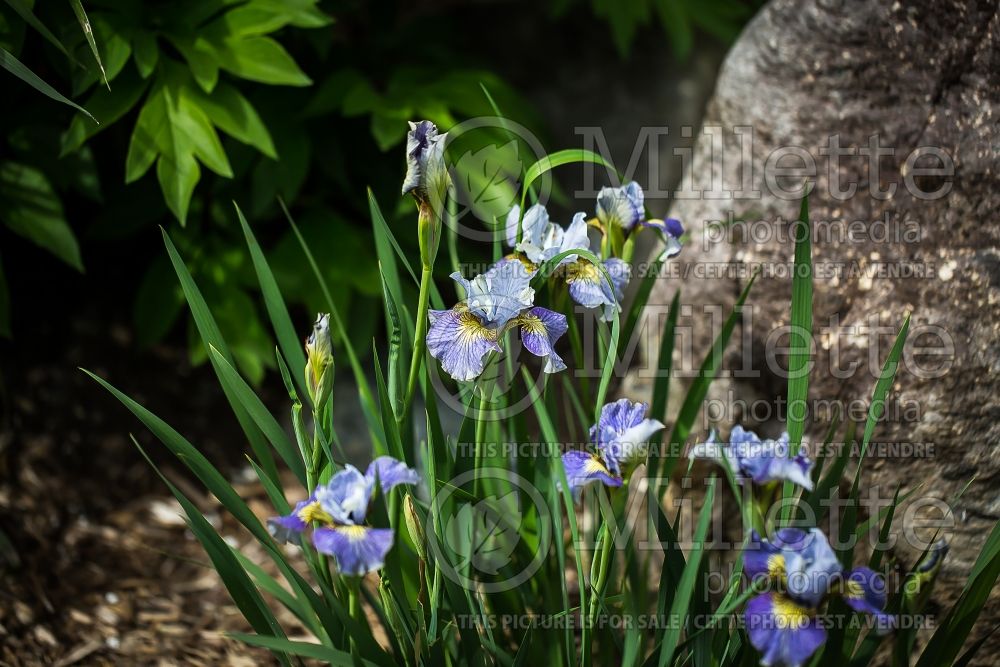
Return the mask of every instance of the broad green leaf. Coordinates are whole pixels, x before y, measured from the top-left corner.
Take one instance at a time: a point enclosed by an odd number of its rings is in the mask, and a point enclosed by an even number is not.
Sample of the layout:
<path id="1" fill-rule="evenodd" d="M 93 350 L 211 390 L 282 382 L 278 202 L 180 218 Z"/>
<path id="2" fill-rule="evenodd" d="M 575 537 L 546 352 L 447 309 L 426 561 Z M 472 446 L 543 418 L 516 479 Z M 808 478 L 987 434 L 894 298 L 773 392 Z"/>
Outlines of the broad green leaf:
<path id="1" fill-rule="evenodd" d="M 14 232 L 47 250 L 77 270 L 83 272 L 83 266 L 77 241 L 65 218 L 59 198 L 45 175 L 34 167 L 10 161 L 0 162 L 0 220 Z"/>
<path id="2" fill-rule="evenodd" d="M 58 92 L 51 86 L 35 74 L 15 57 L 5 49 L 0 48 L 0 66 L 8 71 L 49 98 L 72 107 L 88 116 L 93 122 L 98 123 L 97 119 L 82 107 Z"/>
<path id="3" fill-rule="evenodd" d="M 159 56 L 159 47 L 157 43 L 155 34 L 144 30 L 138 29 L 133 32 L 132 39 L 132 54 L 136 64 L 136 68 L 143 79 L 147 79 L 154 71 L 158 62 Z"/>
<path id="4" fill-rule="evenodd" d="M 207 94 L 199 89 L 190 91 L 194 98 L 214 125 L 227 134 L 241 142 L 253 146 L 272 159 L 279 159 L 269 131 L 257 112 L 247 99 L 241 94 L 237 88 L 226 83 L 220 83 L 213 90 L 211 94 Z"/>
<path id="5" fill-rule="evenodd" d="M 110 88 L 108 81 L 108 77 L 101 59 L 99 51 L 93 33 L 93 29 L 80 0 L 69 0 L 70 4 L 79 23 L 84 36 L 88 44 L 93 55 L 101 75 L 101 80 Z"/>
<path id="6" fill-rule="evenodd" d="M 185 299 L 183 291 L 178 284 L 176 275 L 167 258 L 162 256 L 153 260 L 139 284 L 133 307 L 133 323 L 135 327 L 137 341 L 140 346 L 146 347 L 163 339 L 173 326 L 184 309 Z"/>
<path id="7" fill-rule="evenodd" d="M 200 178 L 200 169 L 196 158 L 220 176 L 232 177 L 232 169 L 213 126 L 195 98 L 198 93 L 191 85 L 186 73 L 176 66 L 167 69 L 162 82 L 158 83 L 147 98 L 134 129 L 126 162 L 126 183 L 131 182 L 142 176 L 156 160 L 157 174 L 167 205 L 181 223 L 185 223 L 189 204 L 195 186 Z"/>
<path id="8" fill-rule="evenodd" d="M 273 38 L 261 36 L 246 37 L 229 40 L 222 44 L 213 46 L 219 65 L 224 69 L 241 78 L 268 84 L 277 85 L 308 86 L 313 82 L 299 67 L 285 49 Z"/>
<path id="9" fill-rule="evenodd" d="M 453 166 L 458 199 L 466 206 L 470 207 L 475 217 L 492 228 L 495 220 L 503 220 L 507 213 L 516 202 L 516 184 L 525 168 L 519 154 L 519 145 L 516 140 L 512 140 L 502 145 L 490 143 L 477 150 L 469 150 L 456 159 Z"/>

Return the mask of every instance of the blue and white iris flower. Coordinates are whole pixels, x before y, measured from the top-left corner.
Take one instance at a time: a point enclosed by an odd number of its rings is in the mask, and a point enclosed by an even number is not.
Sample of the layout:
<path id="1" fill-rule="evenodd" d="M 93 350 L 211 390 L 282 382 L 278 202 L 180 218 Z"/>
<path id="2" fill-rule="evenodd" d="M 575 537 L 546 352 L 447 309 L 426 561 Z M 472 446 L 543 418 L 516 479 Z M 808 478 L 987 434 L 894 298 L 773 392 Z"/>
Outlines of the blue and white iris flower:
<path id="1" fill-rule="evenodd" d="M 757 484 L 781 481 L 789 481 L 808 490 L 814 489 L 811 474 L 813 463 L 802 446 L 795 456 L 791 455 L 788 432 L 783 432 L 779 438 L 762 440 L 758 435 L 735 425 L 730 434 L 729 442 L 719 442 L 713 430 L 708 440 L 693 447 L 689 453 L 691 459 L 704 458 L 714 460 L 729 467 L 737 478 L 748 478 Z"/>
<path id="2" fill-rule="evenodd" d="M 590 439 L 595 445 L 596 453 L 578 450 L 572 450 L 563 454 L 562 459 L 570 489 L 575 498 L 579 498 L 583 487 L 594 482 L 600 482 L 610 487 L 622 486 L 624 475 L 628 474 L 646 455 L 650 438 L 665 427 L 659 420 L 647 418 L 648 404 L 623 398 L 603 406 L 599 420 L 590 430 Z"/>
<path id="3" fill-rule="evenodd" d="M 637 182 L 633 181 L 621 187 L 605 187 L 598 193 L 596 205 L 596 217 L 605 230 L 616 227 L 627 233 L 633 233 L 643 228 L 652 229 L 659 234 L 664 244 L 664 248 L 658 258 L 664 260 L 679 253 L 681 249 L 680 239 L 684 232 L 683 227 L 679 220 L 671 218 L 663 220 L 646 218 L 644 203 L 644 192 Z"/>
<path id="4" fill-rule="evenodd" d="M 552 223 L 543 205 L 535 204 L 526 211 L 521 222 L 522 231 L 521 242 L 516 242 L 518 219 L 521 210 L 515 205 L 508 214 L 506 222 L 506 234 L 508 245 L 515 250 L 514 258 L 520 259 L 530 273 L 536 271 L 539 265 L 562 253 L 577 249 L 591 251 L 586 214 L 581 212 L 576 214 L 569 226 L 564 229 L 556 223 Z M 568 286 L 570 295 L 575 302 L 587 308 L 602 308 L 601 319 L 608 322 L 619 309 L 630 277 L 630 266 L 620 258 L 605 258 L 599 267 L 587 259 L 574 254 L 569 254 L 561 259 L 554 269 L 560 269 L 554 274 L 563 278 Z M 610 285 L 600 268 L 606 271 L 611 280 Z"/>
<path id="5" fill-rule="evenodd" d="M 886 601 L 886 588 L 882 577 L 867 567 L 858 567 L 846 573 L 821 530 L 814 528 L 807 532 L 796 528 L 785 528 L 777 531 L 773 540 L 763 539 L 755 532 L 750 543 L 744 552 L 744 570 L 751 580 L 766 578 L 772 583 L 771 590 L 756 596 L 748 602 L 745 612 L 746 627 L 751 643 L 762 655 L 761 665 L 770 666 L 798 667 L 806 662 L 826 640 L 827 633 L 817 615 L 819 606 L 830 596 L 840 596 L 855 611 L 871 614 L 876 618 L 876 629 L 886 629 L 891 625 L 892 617 L 884 612 Z"/>
<path id="6" fill-rule="evenodd" d="M 531 274 L 520 261 L 506 260 L 497 263 L 486 272 L 470 281 L 465 279 L 457 271 L 450 276 L 465 290 L 466 298 L 450 310 L 431 310 L 429 314 L 431 323 L 426 340 L 428 350 L 450 376 L 459 381 L 473 380 L 483 372 L 488 353 L 502 351 L 500 341 L 509 329 L 519 325 L 522 340 L 526 349 L 545 360 L 544 371 L 550 373 L 565 369 L 566 365 L 555 351 L 555 342 L 567 331 L 568 325 L 564 315 L 533 305 L 534 291 L 529 285 Z"/>
<path id="7" fill-rule="evenodd" d="M 394 531 L 390 528 L 374 528 L 365 523 L 376 483 L 384 494 L 400 484 L 417 484 L 420 480 L 418 472 L 388 455 L 373 460 L 364 474 L 351 465 L 336 473 L 327 484 L 318 486 L 307 500 L 299 502 L 290 514 L 269 519 L 268 526 L 273 537 L 280 542 L 300 542 L 302 534 L 312 525 L 312 542 L 317 551 L 334 557 L 339 571 L 346 575 L 361 576 L 383 567 L 386 556 L 394 543 Z"/>

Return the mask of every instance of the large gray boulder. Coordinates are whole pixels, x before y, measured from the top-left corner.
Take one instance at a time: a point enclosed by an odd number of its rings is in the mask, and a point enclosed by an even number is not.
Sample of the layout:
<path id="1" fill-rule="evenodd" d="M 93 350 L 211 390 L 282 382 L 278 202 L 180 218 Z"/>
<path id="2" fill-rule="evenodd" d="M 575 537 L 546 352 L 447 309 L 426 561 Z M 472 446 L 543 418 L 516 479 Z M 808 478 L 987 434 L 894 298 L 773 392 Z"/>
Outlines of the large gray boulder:
<path id="1" fill-rule="evenodd" d="M 1000 512 L 1000 186 L 1000 5 L 994 0 L 912 0 L 908 2 L 829 0 L 774 0 L 752 21 L 726 58 L 703 125 L 722 139 L 702 133 L 670 213 L 684 221 L 693 239 L 677 261 L 681 276 L 659 280 L 648 315 L 656 318 L 678 288 L 692 311 L 680 319 L 690 326 L 692 354 L 677 353 L 674 363 L 689 371 L 696 367 L 719 327 L 713 308 L 729 309 L 746 281 L 746 267 L 760 265 L 764 272 L 750 295 L 751 310 L 727 351 L 727 374 L 713 386 L 713 420 L 702 415 L 699 429 L 743 423 L 775 435 L 785 418 L 771 410 L 787 391 L 773 330 L 788 324 L 791 280 L 786 270 L 793 251 L 788 222 L 798 214 L 798 185 L 806 175 L 815 185 L 810 200 L 816 273 L 814 302 L 815 366 L 811 377 L 810 400 L 868 401 L 880 366 L 906 313 L 912 313 L 911 334 L 888 414 L 875 433 L 876 442 L 917 445 L 883 449 L 865 466 L 864 486 L 880 485 L 882 496 L 923 484 L 896 525 L 942 514 L 919 497 L 938 497 L 954 507 L 954 525 L 945 532 L 952 547 L 935 594 L 936 605 L 951 605 Z M 829 418 L 815 404 L 806 439 L 820 441 Z M 894 553 L 904 567 L 918 556 L 912 542 L 900 534 Z M 984 630 L 994 627 L 1000 605 L 995 595 L 979 625 Z M 650 386 L 649 372 L 639 370 L 628 380 L 634 391 Z M 780 174 L 775 168 L 807 166 L 816 163 L 815 179 L 803 172 Z M 656 336 L 643 343 L 648 366 L 656 363 Z M 721 265 L 734 270 L 722 278 L 704 269 Z M 981 664 L 991 664 L 996 646 L 980 652 Z M 752 150 L 746 139 L 733 128 L 752 128 Z M 974 476 L 975 481 L 956 503 L 952 500 Z M 860 421 L 858 405 L 845 404 Z M 721 189 L 735 191 L 731 197 L 716 196 Z M 683 394 L 670 397 L 675 410 Z"/>

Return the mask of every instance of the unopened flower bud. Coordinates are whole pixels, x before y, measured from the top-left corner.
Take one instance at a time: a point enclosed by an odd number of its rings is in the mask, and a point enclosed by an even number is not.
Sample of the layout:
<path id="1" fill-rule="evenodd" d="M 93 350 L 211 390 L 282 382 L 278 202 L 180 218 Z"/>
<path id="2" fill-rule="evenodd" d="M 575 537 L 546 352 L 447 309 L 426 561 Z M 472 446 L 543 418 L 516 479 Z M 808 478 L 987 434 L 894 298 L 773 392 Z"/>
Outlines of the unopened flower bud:
<path id="1" fill-rule="evenodd" d="M 404 500 L 404 517 L 408 532 L 417 550 L 418 555 L 420 559 L 426 561 L 425 533 L 421 519 L 416 509 L 415 504 L 411 495 L 407 494 Z"/>
<path id="2" fill-rule="evenodd" d="M 332 343 L 329 324 L 329 314 L 322 313 L 317 316 L 312 332 L 306 341 L 305 348 L 307 355 L 307 361 L 305 371 L 307 383 L 314 402 L 318 404 L 322 402 L 321 397 L 329 394 L 328 390 L 332 380 L 332 373 L 325 372 L 333 366 Z M 322 389 L 325 384 L 327 392 Z"/>

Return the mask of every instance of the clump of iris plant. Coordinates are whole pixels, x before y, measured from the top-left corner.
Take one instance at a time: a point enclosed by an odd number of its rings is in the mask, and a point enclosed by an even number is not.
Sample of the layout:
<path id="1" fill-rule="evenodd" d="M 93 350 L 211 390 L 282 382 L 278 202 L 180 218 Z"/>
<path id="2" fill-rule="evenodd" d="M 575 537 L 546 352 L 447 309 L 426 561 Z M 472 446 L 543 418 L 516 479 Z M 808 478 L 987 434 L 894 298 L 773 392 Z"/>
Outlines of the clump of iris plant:
<path id="1" fill-rule="evenodd" d="M 269 519 L 268 528 L 277 541 L 300 543 L 302 534 L 312 527 L 311 540 L 317 551 L 334 557 L 339 571 L 344 575 L 361 576 L 383 567 L 386 556 L 394 542 L 394 531 L 390 528 L 376 528 L 366 524 L 366 517 L 373 499 L 376 482 L 384 495 L 400 484 L 417 484 L 420 480 L 418 472 L 390 456 L 381 456 L 372 461 L 364 474 L 350 464 L 332 476 L 328 483 L 317 486 L 309 498 L 298 503 L 290 514 Z"/>
<path id="2" fill-rule="evenodd" d="M 483 372 L 488 353 L 502 351 L 500 343 L 505 333 L 519 326 L 523 345 L 528 351 L 544 360 L 544 372 L 551 373 L 565 369 L 566 365 L 555 350 L 555 343 L 568 329 L 566 317 L 559 313 L 534 305 L 534 291 L 530 286 L 530 273 L 519 261 L 501 261 L 471 281 L 456 272 L 450 275 L 464 290 L 466 298 L 449 310 L 429 310 L 430 324 L 426 340 L 428 350 L 450 376 L 461 381 L 473 380 Z"/>
<path id="3" fill-rule="evenodd" d="M 738 480 L 747 479 L 759 485 L 782 481 L 792 482 L 808 490 L 813 488 L 811 473 L 813 464 L 804 446 L 793 456 L 791 452 L 788 433 L 784 431 L 778 439 L 762 439 L 756 434 L 737 425 L 731 430 L 728 442 L 720 442 L 715 431 L 711 432 L 707 441 L 694 446 L 689 453 L 690 459 L 710 459 L 728 467 Z"/>
<path id="4" fill-rule="evenodd" d="M 794 528 L 784 528 L 777 531 L 772 540 L 762 539 L 755 531 L 744 553 L 744 571 L 753 580 L 768 580 L 769 590 L 754 597 L 748 602 L 745 612 L 745 622 L 751 644 L 762 654 L 761 665 L 797 667 L 805 663 L 826 640 L 827 633 L 819 617 L 820 608 L 833 597 L 840 597 L 851 609 L 875 616 L 875 629 L 884 630 L 891 626 L 892 616 L 885 613 L 886 589 L 883 578 L 868 567 L 857 567 L 845 573 L 823 532 L 816 528 L 807 531 Z"/>
<path id="5" fill-rule="evenodd" d="M 585 485 L 599 481 L 609 487 L 622 487 L 624 477 L 646 456 L 649 438 L 665 427 L 659 420 L 647 418 L 648 404 L 623 398 L 603 406 L 599 420 L 590 430 L 590 439 L 596 451 L 571 450 L 564 453 L 562 459 L 569 487 L 575 498 L 579 498 Z"/>

